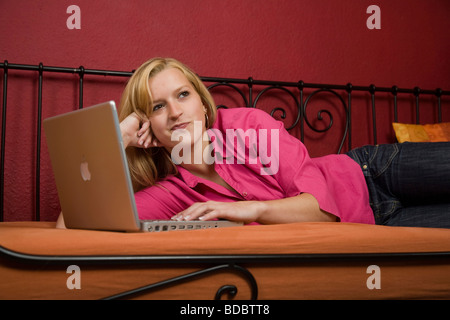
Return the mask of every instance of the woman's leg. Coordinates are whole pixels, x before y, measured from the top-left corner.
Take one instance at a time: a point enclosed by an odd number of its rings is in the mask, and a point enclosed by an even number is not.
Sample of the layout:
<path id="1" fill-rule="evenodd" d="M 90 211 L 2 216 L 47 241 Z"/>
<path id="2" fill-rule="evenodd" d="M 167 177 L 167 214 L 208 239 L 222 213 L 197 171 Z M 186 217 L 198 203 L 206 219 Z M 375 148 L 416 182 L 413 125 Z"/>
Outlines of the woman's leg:
<path id="1" fill-rule="evenodd" d="M 450 203 L 437 203 L 433 204 L 403 207 L 391 214 L 389 219 L 386 224 L 390 226 L 403 226 L 445 228 L 450 228 Z"/>
<path id="2" fill-rule="evenodd" d="M 399 144 L 400 147 L 395 169 L 393 176 L 392 189 L 405 206 L 425 204 L 433 204 L 446 202 L 450 203 L 450 142 L 442 143 L 407 143 Z"/>
<path id="3" fill-rule="evenodd" d="M 449 227 L 450 213 L 450 143 L 404 143 L 390 145 L 368 146 L 350 151 L 348 155 L 359 163 L 365 176 L 369 191 L 371 204 L 377 224 L 440 227 Z"/>
<path id="4" fill-rule="evenodd" d="M 402 204 L 402 208 L 392 214 L 387 224 L 391 225 L 431 227 L 450 228 L 450 143 L 403 143 L 401 145 L 396 165 L 395 179 L 392 183 L 392 191 L 398 197 Z"/>

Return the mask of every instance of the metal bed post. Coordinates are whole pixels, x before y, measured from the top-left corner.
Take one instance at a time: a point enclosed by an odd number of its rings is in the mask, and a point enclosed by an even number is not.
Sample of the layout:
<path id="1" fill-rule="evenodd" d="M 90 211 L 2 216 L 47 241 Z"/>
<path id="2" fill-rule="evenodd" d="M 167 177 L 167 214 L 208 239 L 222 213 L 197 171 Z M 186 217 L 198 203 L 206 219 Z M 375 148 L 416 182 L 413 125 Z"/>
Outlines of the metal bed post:
<path id="1" fill-rule="evenodd" d="M 420 122 L 420 117 L 419 102 L 420 88 L 418 87 L 416 87 L 413 89 L 415 98 L 416 106 L 416 124 L 419 124 Z"/>
<path id="2" fill-rule="evenodd" d="M 347 109 L 348 114 L 348 118 L 347 116 L 348 121 L 347 126 L 348 124 L 348 136 L 347 140 L 348 144 L 348 150 L 349 152 L 352 148 L 352 124 L 351 126 L 352 120 L 351 106 L 352 94 L 352 89 L 353 87 L 351 83 L 349 83 L 346 85 L 347 89 L 346 90 L 348 94 L 348 101 L 347 105 L 348 111 Z"/>
<path id="3" fill-rule="evenodd" d="M 79 73 L 79 109 L 82 109 L 83 107 L 83 81 L 85 70 L 83 66 L 80 66 L 79 69 L 80 70 Z"/>
<path id="4" fill-rule="evenodd" d="M 245 107 L 251 107 L 253 104 L 253 79 L 254 78 L 250 77 L 248 79 L 249 96 L 248 105 Z"/>
<path id="5" fill-rule="evenodd" d="M 436 88 L 436 94 L 435 94 L 437 98 L 438 106 L 438 122 L 440 123 L 442 122 L 442 118 L 441 101 L 442 89 L 438 88 L 437 90 Z"/>
<path id="6" fill-rule="evenodd" d="M 42 115 L 42 100 L 43 78 L 43 65 L 41 62 L 39 65 L 38 92 L 38 110 L 37 129 L 36 136 L 37 134 L 36 143 L 36 162 L 35 175 L 36 173 L 35 182 L 35 220 L 40 222 L 40 166 L 41 144 L 41 137 Z"/>
<path id="7" fill-rule="evenodd" d="M 0 169 L 0 222 L 4 220 L 4 214 L 3 216 L 4 208 L 4 179 L 5 157 L 5 144 L 6 132 L 7 96 L 8 71 L 8 62 L 9 61 L 5 60 L 3 66 L 4 71 L 3 82 L 3 91 L 2 114 L 2 121 L 1 142 L 1 146 Z"/>
<path id="8" fill-rule="evenodd" d="M 300 139 L 303 144 L 305 139 L 304 134 L 304 116 L 305 118 L 304 109 L 303 97 L 304 91 L 304 81 L 300 80 L 298 83 L 298 88 L 300 92 L 299 100 L 300 114 L 299 113 L 300 119 Z"/>
<path id="9" fill-rule="evenodd" d="M 378 144 L 377 143 L 377 135 L 376 120 L 376 116 L 375 97 L 375 93 L 376 89 L 375 85 L 371 84 L 369 87 L 368 91 L 369 91 L 371 95 L 372 107 L 372 117 L 373 129 L 373 133 L 374 145 Z"/>
<path id="10" fill-rule="evenodd" d="M 398 88 L 397 86 L 393 86 L 392 88 L 392 92 L 394 99 L 394 122 L 398 122 L 398 111 L 397 98 Z"/>

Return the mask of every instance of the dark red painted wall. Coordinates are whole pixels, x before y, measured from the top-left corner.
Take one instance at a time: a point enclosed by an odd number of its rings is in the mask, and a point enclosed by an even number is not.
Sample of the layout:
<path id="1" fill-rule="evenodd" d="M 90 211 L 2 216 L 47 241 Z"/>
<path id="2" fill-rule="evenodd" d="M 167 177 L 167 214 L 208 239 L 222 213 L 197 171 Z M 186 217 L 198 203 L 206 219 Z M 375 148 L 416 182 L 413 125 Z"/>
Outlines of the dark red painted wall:
<path id="1" fill-rule="evenodd" d="M 292 81 L 302 80 L 306 82 L 365 85 L 412 87 L 419 86 L 425 89 L 450 88 L 450 36 L 450 2 L 446 0 L 381 0 L 377 1 L 355 0 L 321 0 L 315 1 L 293 0 L 229 0 L 225 1 L 197 0 L 188 1 L 164 0 L 102 0 L 92 1 L 82 0 L 60 1 L 5 0 L 0 2 L 0 61 L 7 60 L 12 63 L 38 64 L 103 69 L 132 70 L 152 56 L 169 56 L 177 58 L 189 65 L 200 75 Z M 34 206 L 34 190 L 30 182 L 34 178 L 35 130 L 36 132 L 37 76 L 11 70 L 8 95 L 5 188 L 5 220 L 29 220 L 33 218 Z M 57 76 L 45 74 L 43 118 L 70 110 L 78 105 L 76 75 Z M 43 220 L 53 220 L 58 213 L 59 207 L 44 142 L 43 141 L 41 215 Z M 109 85 L 99 84 L 94 77 L 86 80 L 84 104 L 89 105 L 111 99 L 119 101 L 124 79 L 109 79 Z M 353 141 L 355 146 L 371 142 L 370 129 L 366 129 L 368 113 L 361 110 L 353 121 L 353 131 L 361 131 L 361 137 Z M 381 10 L 381 30 L 369 30 L 366 26 L 367 6 L 377 4 Z M 70 15 L 65 10 L 73 3 L 81 8 L 81 29 L 68 30 L 66 22 Z M 391 142 L 392 133 L 388 122 L 380 138 L 381 142 Z M 312 155 L 320 155 L 322 150 L 319 144 L 311 143 Z M 435 116 L 424 111 L 423 121 L 434 121 Z M 411 121 L 408 115 L 403 121 Z M 358 108 L 357 98 L 354 105 Z"/>

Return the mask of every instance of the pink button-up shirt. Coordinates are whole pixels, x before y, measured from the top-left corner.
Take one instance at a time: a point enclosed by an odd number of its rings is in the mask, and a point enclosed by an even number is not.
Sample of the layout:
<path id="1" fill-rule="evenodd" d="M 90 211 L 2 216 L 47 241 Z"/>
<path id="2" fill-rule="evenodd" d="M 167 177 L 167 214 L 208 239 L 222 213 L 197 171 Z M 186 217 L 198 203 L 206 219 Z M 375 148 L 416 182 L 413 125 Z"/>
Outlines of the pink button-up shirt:
<path id="1" fill-rule="evenodd" d="M 264 111 L 248 108 L 234 108 L 232 109 L 219 109 L 215 124 L 208 132 L 215 148 L 214 163 L 216 172 L 236 191 L 231 191 L 211 181 L 197 177 L 179 165 L 179 174 L 165 178 L 156 185 L 137 192 L 135 196 L 138 212 L 141 219 L 168 219 L 197 202 L 204 202 L 209 200 L 220 201 L 270 200 L 296 196 L 302 193 L 312 194 L 318 201 L 320 208 L 338 217 L 341 222 L 350 222 L 374 224 L 373 212 L 370 206 L 367 186 L 362 172 L 357 163 L 346 155 L 329 155 L 317 158 L 311 158 L 302 142 L 286 131 L 283 123 L 274 119 Z M 246 147 L 230 138 L 232 133 L 242 138 Z"/>

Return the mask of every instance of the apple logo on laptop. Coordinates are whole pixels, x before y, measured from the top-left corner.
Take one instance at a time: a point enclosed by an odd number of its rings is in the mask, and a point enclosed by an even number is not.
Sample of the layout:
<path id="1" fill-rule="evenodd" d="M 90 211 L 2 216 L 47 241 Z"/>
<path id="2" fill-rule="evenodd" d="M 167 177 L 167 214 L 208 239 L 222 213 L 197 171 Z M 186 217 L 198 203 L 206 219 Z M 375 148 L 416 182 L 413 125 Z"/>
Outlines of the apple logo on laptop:
<path id="1" fill-rule="evenodd" d="M 90 181 L 91 179 L 91 174 L 88 167 L 88 163 L 84 156 L 83 155 L 80 166 L 80 170 L 81 176 L 84 181 Z"/>

